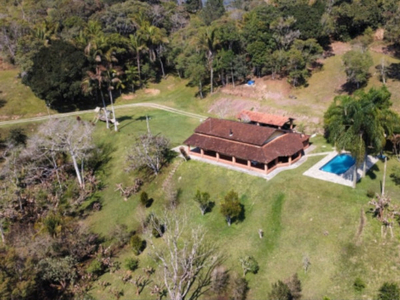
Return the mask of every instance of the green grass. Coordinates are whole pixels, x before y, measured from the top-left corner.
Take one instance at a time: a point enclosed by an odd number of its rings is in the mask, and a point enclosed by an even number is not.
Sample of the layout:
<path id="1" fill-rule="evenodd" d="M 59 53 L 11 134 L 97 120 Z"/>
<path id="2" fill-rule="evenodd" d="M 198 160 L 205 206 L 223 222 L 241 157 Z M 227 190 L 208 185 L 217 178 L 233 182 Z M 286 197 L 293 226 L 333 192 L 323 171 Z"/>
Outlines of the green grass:
<path id="1" fill-rule="evenodd" d="M 226 265 L 232 271 L 242 273 L 238 259 L 242 255 L 253 255 L 260 264 L 260 273 L 246 275 L 251 288 L 248 299 L 264 299 L 274 281 L 285 279 L 297 271 L 302 282 L 304 299 L 320 299 L 325 295 L 335 299 L 353 299 L 360 296 L 354 293 L 352 285 L 356 277 L 362 278 L 368 285 L 362 294 L 371 299 L 384 280 L 400 281 L 398 247 L 398 239 L 380 238 L 380 224 L 367 213 L 362 235 L 358 236 L 361 210 L 368 212 L 369 207 L 366 193 L 369 188 L 379 192 L 383 167 L 381 162 L 354 189 L 306 177 L 301 174 L 322 158 L 312 156 L 298 169 L 282 172 L 270 181 L 195 161 L 183 162 L 172 177 L 176 187 L 181 189 L 180 204 L 177 213 L 187 213 L 193 226 L 200 224 L 206 228 L 210 239 L 214 241 L 227 256 Z M 132 184 L 135 175 L 124 171 L 126 149 L 132 144 L 134 136 L 146 130 L 145 121 L 135 120 L 142 115 L 152 115 L 151 126 L 154 133 L 161 132 L 170 138 L 173 145 L 179 145 L 198 124 L 197 120 L 160 111 L 137 109 L 125 112 L 127 116 L 133 113 L 133 118 L 122 121 L 120 134 L 106 133 L 104 124 L 97 124 L 97 139 L 116 147 L 103 179 L 107 186 L 102 193 L 103 210 L 90 215 L 86 220 L 93 230 L 107 237 L 116 223 L 126 223 L 131 230 L 138 227 L 139 195 L 134 195 L 125 202 L 115 190 L 115 183 Z M 218 208 L 221 200 L 231 188 L 238 192 L 245 209 L 245 219 L 228 227 Z M 151 299 L 148 286 L 140 297 L 135 296 L 135 287 L 129 283 L 124 285 L 120 279 L 125 272 L 124 260 L 134 255 L 127 246 L 116 258 L 122 263 L 122 269 L 116 273 L 102 275 L 101 280 L 109 281 L 114 286 L 124 290 L 124 296 L 120 299 Z M 157 177 L 142 187 L 155 201 L 145 212 L 161 213 L 164 208 L 164 193 L 161 185 L 179 160 L 177 160 Z M 209 192 L 216 204 L 211 213 L 202 216 L 193 198 L 197 189 Z M 389 178 L 390 170 L 398 163 L 394 158 L 388 162 L 387 193 L 393 197 L 393 201 L 398 202 L 398 188 Z M 149 248 L 139 256 L 141 268 L 154 263 L 149 256 Z M 108 293 L 95 286 L 92 293 L 98 300 L 109 297 Z M 311 263 L 308 273 L 303 270 L 303 257 L 308 257 Z M 324 145 L 322 137 L 318 136 L 312 141 L 322 150 Z M 259 239 L 258 229 L 264 230 L 264 239 Z M 142 272 L 140 268 L 132 276 L 138 276 Z M 396 237 L 400 228 L 396 227 Z"/>
<path id="2" fill-rule="evenodd" d="M 17 78 L 19 71 L 14 69 L 15 70 L 10 70 L 0 71 L 0 116 L 1 120 L 6 120 L 14 118 L 29 117 L 47 114 L 47 109 L 44 101 L 37 98 L 28 87 L 22 84 L 20 78 Z"/>

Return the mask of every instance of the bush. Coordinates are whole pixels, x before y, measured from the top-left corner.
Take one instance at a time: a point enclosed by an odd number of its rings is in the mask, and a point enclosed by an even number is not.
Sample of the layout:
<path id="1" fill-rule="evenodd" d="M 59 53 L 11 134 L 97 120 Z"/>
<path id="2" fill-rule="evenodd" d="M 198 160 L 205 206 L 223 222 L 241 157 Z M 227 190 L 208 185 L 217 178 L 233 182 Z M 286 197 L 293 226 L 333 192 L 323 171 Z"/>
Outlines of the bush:
<path id="1" fill-rule="evenodd" d="M 238 260 L 240 260 L 243 271 L 243 275 L 245 276 L 248 272 L 255 274 L 258 272 L 259 268 L 258 262 L 256 261 L 254 257 L 250 256 L 245 256 L 247 257 L 242 257 Z"/>
<path id="2" fill-rule="evenodd" d="M 365 283 L 361 278 L 357 277 L 354 282 L 353 286 L 355 290 L 355 291 L 359 292 L 363 292 L 361 291 L 366 288 L 366 284 Z"/>
<path id="3" fill-rule="evenodd" d="M 130 270 L 131 271 L 136 271 L 134 270 L 138 269 L 139 264 L 139 260 L 137 259 L 132 258 L 128 258 L 125 262 L 125 264 L 126 268 Z"/>
<path id="4" fill-rule="evenodd" d="M 397 284 L 395 283 L 391 283 L 385 282 L 381 287 L 379 290 L 377 299 L 380 300 L 399 300 L 400 298 L 400 290 Z"/>
<path id="5" fill-rule="evenodd" d="M 374 190 L 368 189 L 367 192 L 367 197 L 372 198 L 376 195 L 375 194 Z"/>
<path id="6" fill-rule="evenodd" d="M 248 287 L 248 283 L 246 279 L 237 276 L 232 282 L 230 287 L 231 295 L 231 299 L 236 300 L 245 300 L 247 296 L 247 293 L 249 289 Z"/>
<path id="7" fill-rule="evenodd" d="M 142 205 L 146 207 L 147 206 L 149 202 L 149 198 L 147 193 L 146 192 L 142 192 L 140 195 L 140 201 Z"/>
<path id="8" fill-rule="evenodd" d="M 269 299 L 272 300 L 292 300 L 292 297 L 291 292 L 287 284 L 286 284 L 279 280 L 277 283 L 272 284 L 272 289 L 269 295 Z"/>
<path id="9" fill-rule="evenodd" d="M 138 255 L 143 252 L 144 248 L 144 241 L 137 235 L 133 235 L 130 240 L 130 244 L 135 255 Z"/>
<path id="10" fill-rule="evenodd" d="M 90 264 L 87 269 L 87 272 L 95 275 L 98 276 L 102 275 L 104 273 L 104 269 L 103 265 L 98 259 L 94 259 Z"/>

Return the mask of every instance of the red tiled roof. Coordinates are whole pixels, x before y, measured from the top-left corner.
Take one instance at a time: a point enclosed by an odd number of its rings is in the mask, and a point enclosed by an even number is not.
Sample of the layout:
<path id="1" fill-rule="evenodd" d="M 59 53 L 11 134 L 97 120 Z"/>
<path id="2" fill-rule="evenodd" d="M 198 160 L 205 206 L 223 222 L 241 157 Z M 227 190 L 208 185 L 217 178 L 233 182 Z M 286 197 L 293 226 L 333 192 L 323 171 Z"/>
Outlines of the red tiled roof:
<path id="1" fill-rule="evenodd" d="M 208 119 L 196 129 L 194 134 L 187 139 L 184 144 L 212 151 L 242 159 L 256 161 L 262 163 L 268 163 L 279 157 L 286 157 L 291 156 L 303 149 L 303 141 L 308 140 L 309 136 L 296 133 L 287 132 L 280 136 L 265 144 L 264 143 L 271 134 L 277 130 L 275 129 L 225 120 L 212 119 Z M 225 134 L 227 128 L 232 128 L 233 135 L 229 137 L 229 132 Z M 235 130 L 244 134 L 244 136 L 237 134 L 235 136 Z M 267 134 L 257 138 L 255 134 Z M 212 130 L 211 123 L 216 126 L 216 129 Z M 257 139 L 263 143 L 254 143 Z M 252 133 L 246 135 L 246 131 Z M 253 142 L 244 142 L 244 140 Z"/>
<path id="2" fill-rule="evenodd" d="M 250 121 L 264 124 L 268 124 L 276 126 L 282 126 L 291 120 L 290 119 L 290 118 L 282 116 L 268 114 L 264 113 L 245 110 L 243 110 L 238 114 L 238 119 L 242 120 L 247 117 Z"/>
<path id="3" fill-rule="evenodd" d="M 211 118 L 208 118 L 201 124 L 195 129 L 195 133 L 218 137 L 229 140 L 236 141 L 248 144 L 262 146 L 266 141 L 277 129 L 274 128 L 257 126 L 252 125 L 235 121 Z"/>

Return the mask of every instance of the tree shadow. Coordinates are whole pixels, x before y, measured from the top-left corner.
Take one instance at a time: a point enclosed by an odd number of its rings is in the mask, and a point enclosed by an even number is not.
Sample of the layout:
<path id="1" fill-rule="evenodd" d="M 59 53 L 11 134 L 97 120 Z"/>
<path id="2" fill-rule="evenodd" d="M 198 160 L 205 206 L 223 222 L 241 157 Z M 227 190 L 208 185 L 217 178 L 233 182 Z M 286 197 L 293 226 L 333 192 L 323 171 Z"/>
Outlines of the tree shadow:
<path id="1" fill-rule="evenodd" d="M 4 107 L 7 103 L 8 102 L 4 99 L 0 98 L 0 108 Z"/>
<path id="2" fill-rule="evenodd" d="M 210 203 L 209 201 L 209 204 L 206 210 L 205 209 L 205 214 L 210 213 L 211 213 L 213 208 L 214 208 L 216 204 L 215 201 L 211 201 Z"/>
<path id="3" fill-rule="evenodd" d="M 379 172 L 379 168 L 375 163 L 368 171 L 366 174 L 366 176 L 367 176 L 371 179 L 376 179 L 377 177 L 376 172 Z"/>
<path id="4" fill-rule="evenodd" d="M 140 116 L 135 119 L 135 121 L 146 121 L 147 117 L 150 121 L 153 117 L 154 119 L 154 117 L 150 115 L 145 115 L 147 116 Z"/>
<path id="5" fill-rule="evenodd" d="M 245 206 L 242 204 L 240 204 L 241 208 L 241 211 L 238 217 L 237 216 L 237 221 L 239 222 L 243 222 L 245 219 Z"/>
<path id="6" fill-rule="evenodd" d="M 154 202 L 154 200 L 155 199 L 152 198 L 148 199 L 148 200 L 145 206 L 147 208 L 151 207 Z"/>
<path id="7" fill-rule="evenodd" d="M 387 69 L 387 77 L 394 80 L 400 80 L 400 63 L 391 63 Z"/>
<path id="8" fill-rule="evenodd" d="M 120 123 L 125 121 L 126 120 L 132 120 L 134 119 L 130 116 L 123 116 L 118 118 L 117 117 L 117 121 Z M 123 125 L 119 127 L 120 130 L 125 127 L 131 124 L 132 123 L 134 122 L 132 121 L 130 122 L 128 122 Z"/>
<path id="9" fill-rule="evenodd" d="M 357 84 L 351 82 L 347 82 L 342 85 L 340 89 L 335 90 L 338 94 L 349 93 L 347 94 L 352 95 L 355 91 L 360 89 L 366 86 L 367 85 L 368 78 L 367 80 L 365 83 L 357 85 Z M 368 77 L 369 79 L 370 75 L 368 75 Z"/>

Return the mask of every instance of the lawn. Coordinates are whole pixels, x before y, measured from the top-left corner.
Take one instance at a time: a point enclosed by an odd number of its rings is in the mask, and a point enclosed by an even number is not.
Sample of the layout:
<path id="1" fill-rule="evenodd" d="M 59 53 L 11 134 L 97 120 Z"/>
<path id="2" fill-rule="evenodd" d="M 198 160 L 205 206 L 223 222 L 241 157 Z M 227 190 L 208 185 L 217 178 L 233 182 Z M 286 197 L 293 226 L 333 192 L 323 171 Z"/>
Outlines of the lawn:
<path id="1" fill-rule="evenodd" d="M 180 205 L 176 213 L 186 213 L 194 226 L 200 224 L 207 229 L 209 239 L 215 242 L 227 256 L 226 267 L 241 274 L 238 258 L 242 255 L 253 255 L 260 264 L 260 272 L 255 275 L 246 275 L 250 285 L 249 299 L 264 299 L 274 281 L 285 279 L 297 271 L 302 282 L 304 299 L 320 299 L 324 296 L 336 299 L 372 298 L 383 281 L 400 281 L 398 246 L 398 239 L 382 238 L 379 223 L 369 213 L 367 190 L 379 191 L 383 167 L 381 162 L 354 189 L 306 177 L 301 174 L 322 158 L 311 157 L 298 169 L 282 172 L 270 181 L 195 161 L 181 163 L 172 177 L 175 187 L 181 189 Z M 138 217 L 143 209 L 138 208 L 139 196 L 135 194 L 126 201 L 115 190 L 115 183 L 132 184 L 135 174 L 125 172 L 126 164 L 125 155 L 135 136 L 146 131 L 145 115 L 151 116 L 150 125 L 154 133 L 160 132 L 169 137 L 173 146 L 180 144 L 194 129 L 200 121 L 160 111 L 136 109 L 125 112 L 126 116 L 121 123 L 121 133 L 106 133 L 104 124 L 97 124 L 97 141 L 113 145 L 112 158 L 103 177 L 106 187 L 101 194 L 103 207 L 101 211 L 91 214 L 86 220 L 93 230 L 104 236 L 109 236 L 115 224 L 127 224 L 129 229 L 137 229 Z M 219 202 L 231 188 L 238 192 L 245 209 L 245 220 L 228 227 L 219 211 Z M 121 262 L 121 270 L 112 274 L 106 273 L 100 278 L 125 291 L 122 299 L 151 299 L 148 286 L 140 297 L 135 296 L 135 288 L 131 283 L 123 284 L 121 278 L 126 271 L 124 264 L 125 259 L 134 256 L 127 246 L 116 258 Z M 158 176 L 144 185 L 143 188 L 155 202 L 146 212 L 162 213 L 165 203 L 162 185 L 170 173 L 179 162 L 179 157 Z M 211 213 L 202 216 L 196 204 L 192 199 L 197 189 L 208 191 L 216 204 Z M 363 294 L 355 294 L 352 285 L 356 277 L 360 277 L 368 284 Z M 139 256 L 140 268 L 154 264 L 149 255 L 149 248 Z M 388 177 L 387 192 L 398 203 L 398 189 Z M 91 293 L 98 299 L 110 297 L 107 291 L 95 286 Z M 315 143 L 321 151 L 332 146 L 326 145 L 321 137 L 315 137 Z M 306 273 L 302 262 L 306 258 L 312 263 Z M 398 164 L 397 160 L 391 159 L 388 164 L 388 175 L 394 165 Z M 266 233 L 262 240 L 257 235 L 260 228 Z M 361 215 L 366 221 L 360 230 Z M 132 276 L 142 274 L 139 268 Z M 394 233 L 398 236 L 397 224 Z M 282 192 L 285 197 L 278 197 Z"/>
<path id="2" fill-rule="evenodd" d="M 21 79 L 17 77 L 20 70 L 13 69 L 9 70 L 4 70 L 0 71 L 0 119 L 3 120 L 14 119 L 24 117 L 30 117 L 43 115 L 47 114 L 47 109 L 44 101 L 37 98 L 29 88 L 21 83 Z"/>

